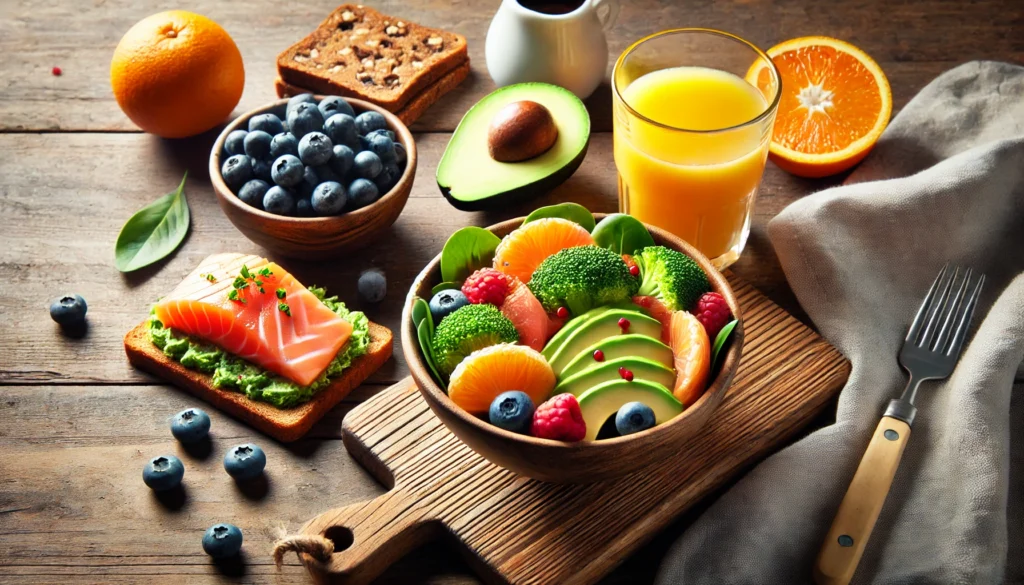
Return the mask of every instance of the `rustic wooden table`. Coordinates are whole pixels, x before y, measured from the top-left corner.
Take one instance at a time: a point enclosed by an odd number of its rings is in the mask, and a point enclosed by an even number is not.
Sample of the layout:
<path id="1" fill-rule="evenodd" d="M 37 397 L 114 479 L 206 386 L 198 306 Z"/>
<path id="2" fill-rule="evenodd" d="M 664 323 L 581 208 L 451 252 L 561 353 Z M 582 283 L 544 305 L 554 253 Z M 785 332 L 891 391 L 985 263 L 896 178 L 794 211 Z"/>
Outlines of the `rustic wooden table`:
<path id="1" fill-rule="evenodd" d="M 346 454 L 340 439 L 341 420 L 351 406 L 404 377 L 408 371 L 400 353 L 299 442 L 283 446 L 214 411 L 213 453 L 187 458 L 186 495 L 182 501 L 160 501 L 140 483 L 140 469 L 149 456 L 180 451 L 168 432 L 167 417 L 197 400 L 128 367 L 120 341 L 124 333 L 146 315 L 148 305 L 213 251 L 261 251 L 235 230 L 218 209 L 205 170 L 214 134 L 169 142 L 138 132 L 113 102 L 108 80 L 109 59 L 121 35 L 139 19 L 169 6 L 157 1 L 4 0 L 0 5 L 0 79 L 0 336 L 0 583 L 224 582 L 306 583 L 309 579 L 294 558 L 278 573 L 267 554 L 275 529 L 294 529 L 325 508 L 371 498 L 383 489 Z M 970 59 L 1024 60 L 1024 6 L 1017 0 L 850 1 L 838 3 L 805 0 L 724 2 L 635 0 L 625 3 L 609 38 L 613 56 L 630 41 L 668 26 L 704 26 L 732 31 L 764 47 L 794 36 L 825 34 L 852 41 L 877 59 L 890 78 L 897 110 L 939 72 Z M 301 280 L 325 285 L 397 332 L 400 303 L 415 273 L 440 249 L 447 235 L 463 225 L 484 225 L 521 214 L 528 206 L 499 213 L 463 213 L 443 201 L 432 177 L 449 135 L 466 109 L 493 88 L 483 62 L 484 35 L 498 0 L 388 0 L 375 3 L 381 10 L 468 36 L 473 76 L 414 125 L 422 160 L 407 209 L 386 237 L 356 256 L 325 264 L 285 262 Z M 296 2 L 194 0 L 179 6 L 211 17 L 229 30 L 243 53 L 248 79 L 239 112 L 272 100 L 275 55 L 309 31 L 335 6 L 334 2 Z M 113 268 L 113 243 L 123 222 L 137 209 L 175 187 L 186 169 L 193 224 L 184 246 L 165 263 L 125 276 Z M 750 243 L 735 271 L 784 307 L 802 316 L 765 235 L 766 223 L 791 201 L 842 180 L 807 181 L 786 175 L 769 163 L 758 199 Z M 538 204 L 575 200 L 599 212 L 616 208 L 607 87 L 588 100 L 595 128 L 588 157 L 574 177 Z M 401 561 L 380 580 L 386 583 L 476 583 L 458 554 L 438 543 Z M 260 442 L 269 453 L 268 484 L 261 490 L 240 491 L 221 470 L 219 455 L 229 444 L 249 440 Z M 200 536 L 216 521 L 234 522 L 245 530 L 245 563 L 216 568 L 201 552 Z M 649 583 L 669 545 L 689 522 L 684 517 L 609 576 L 608 583 Z M 89 331 L 84 339 L 64 338 L 46 315 L 48 300 L 66 291 L 80 292 L 89 301 Z M 388 298 L 376 307 L 355 302 L 355 275 L 372 265 L 387 270 Z"/>

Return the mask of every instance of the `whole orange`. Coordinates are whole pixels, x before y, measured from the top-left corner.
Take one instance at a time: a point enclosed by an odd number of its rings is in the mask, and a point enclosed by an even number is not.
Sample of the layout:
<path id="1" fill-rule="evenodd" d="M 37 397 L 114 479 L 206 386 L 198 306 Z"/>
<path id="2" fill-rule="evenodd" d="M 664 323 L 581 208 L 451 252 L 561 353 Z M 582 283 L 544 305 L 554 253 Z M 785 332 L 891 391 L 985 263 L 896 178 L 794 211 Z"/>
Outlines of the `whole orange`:
<path id="1" fill-rule="evenodd" d="M 173 10 L 152 15 L 136 23 L 123 37 L 115 50 L 111 64 L 111 85 L 118 104 L 128 117 L 143 130 L 165 138 L 181 138 L 205 132 L 225 120 L 240 100 L 244 85 L 244 69 L 241 55 L 233 40 L 222 27 L 205 16 L 181 10 Z"/>

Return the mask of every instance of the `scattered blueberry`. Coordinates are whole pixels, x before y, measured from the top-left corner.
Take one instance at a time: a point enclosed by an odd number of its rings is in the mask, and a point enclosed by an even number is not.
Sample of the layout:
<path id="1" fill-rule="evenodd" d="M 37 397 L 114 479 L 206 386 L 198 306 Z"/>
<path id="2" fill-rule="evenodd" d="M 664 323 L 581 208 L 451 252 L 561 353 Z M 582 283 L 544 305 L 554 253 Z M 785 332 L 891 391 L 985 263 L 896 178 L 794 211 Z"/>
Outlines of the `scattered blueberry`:
<path id="1" fill-rule="evenodd" d="M 351 148 L 343 144 L 335 144 L 333 147 L 333 153 L 332 157 L 328 163 L 334 172 L 343 177 L 350 171 L 354 163 L 355 154 Z"/>
<path id="2" fill-rule="evenodd" d="M 383 300 L 386 296 L 387 286 L 386 278 L 384 272 L 378 269 L 369 269 L 362 272 L 359 277 L 357 283 L 357 291 L 359 296 L 364 302 L 373 303 L 377 303 Z"/>
<path id="3" fill-rule="evenodd" d="M 205 533 L 202 540 L 202 545 L 204 552 L 213 558 L 218 559 L 233 557 L 237 555 L 241 549 L 243 541 L 243 536 L 241 530 L 234 525 L 221 523 L 211 526 Z"/>
<path id="4" fill-rule="evenodd" d="M 455 311 L 463 306 L 470 304 L 467 297 L 459 290 L 455 289 L 449 289 L 440 291 L 433 296 L 429 302 L 429 306 L 432 318 L 435 325 L 439 324 L 443 318 Z"/>
<path id="5" fill-rule="evenodd" d="M 221 171 L 223 180 L 234 192 L 253 177 L 250 159 L 245 154 L 240 154 L 229 157 L 223 164 Z"/>
<path id="6" fill-rule="evenodd" d="M 507 391 L 497 396 L 491 404 L 489 410 L 489 420 L 494 426 L 516 433 L 525 434 L 529 429 L 531 425 L 535 407 L 529 395 L 520 391 Z"/>
<path id="7" fill-rule="evenodd" d="M 656 422 L 654 411 L 648 406 L 639 402 L 630 402 L 623 405 L 618 411 L 615 417 L 615 425 L 616 429 L 620 435 L 627 435 L 649 429 L 655 426 Z"/>
<path id="8" fill-rule="evenodd" d="M 252 171 L 255 178 L 263 181 L 269 183 L 273 181 L 272 176 L 272 162 L 267 160 L 257 159 L 252 159 L 251 161 Z"/>
<path id="9" fill-rule="evenodd" d="M 387 122 L 384 116 L 378 112 L 372 111 L 368 111 L 360 114 L 355 118 L 357 128 L 361 134 L 365 135 L 375 130 L 382 129 L 387 129 Z"/>
<path id="10" fill-rule="evenodd" d="M 270 147 L 273 136 L 266 132 L 259 130 L 254 131 L 250 131 L 245 138 L 244 143 L 245 154 L 253 159 L 265 159 L 270 157 Z"/>
<path id="11" fill-rule="evenodd" d="M 396 163 L 400 166 L 404 166 L 407 160 L 407 152 L 404 146 L 399 142 L 394 142 L 395 157 Z"/>
<path id="12" fill-rule="evenodd" d="M 264 180 L 258 179 L 254 179 L 245 183 L 238 192 L 238 196 L 240 200 L 249 205 L 258 209 L 263 209 L 263 200 L 267 192 L 270 188 L 270 184 Z"/>
<path id="13" fill-rule="evenodd" d="M 50 315 L 53 320 L 63 327 L 68 327 L 77 326 L 84 323 L 87 310 L 87 304 L 84 298 L 77 294 L 68 294 L 52 301 L 49 309 Z"/>
<path id="14" fill-rule="evenodd" d="M 351 115 L 345 114 L 334 114 L 328 118 L 324 123 L 323 131 L 331 140 L 333 144 L 342 144 L 351 145 L 358 144 L 358 132 L 356 128 L 355 120 Z"/>
<path id="15" fill-rule="evenodd" d="M 310 197 L 303 196 L 296 200 L 296 211 L 295 215 L 299 217 L 313 217 L 316 215 L 313 209 Z"/>
<path id="16" fill-rule="evenodd" d="M 286 189 L 276 184 L 268 190 L 263 199 L 263 207 L 265 211 L 279 215 L 290 215 L 294 214 L 296 207 L 296 202 L 294 196 Z"/>
<path id="17" fill-rule="evenodd" d="M 298 105 L 304 103 L 310 103 L 315 105 L 317 103 L 315 96 L 311 93 L 304 93 L 291 97 L 288 102 L 286 108 L 286 119 L 290 118 L 293 112 Z"/>
<path id="18" fill-rule="evenodd" d="M 353 108 L 344 98 L 337 96 L 329 96 L 321 100 L 318 106 L 325 120 L 336 114 L 345 114 L 349 116 L 355 116 Z"/>
<path id="19" fill-rule="evenodd" d="M 248 120 L 248 128 L 249 132 L 260 131 L 266 132 L 272 136 L 284 132 L 284 127 L 281 119 L 277 116 L 271 113 L 267 113 L 254 116 Z"/>
<path id="20" fill-rule="evenodd" d="M 366 206 L 377 200 L 379 193 L 377 186 L 372 182 L 366 179 L 360 178 L 355 180 L 349 185 L 348 190 L 350 205 L 350 209 L 358 209 Z"/>
<path id="21" fill-rule="evenodd" d="M 255 444 L 243 444 L 230 448 L 225 455 L 223 463 L 225 469 L 230 476 L 237 480 L 252 480 L 262 474 L 266 464 L 266 456 L 263 450 Z"/>
<path id="22" fill-rule="evenodd" d="M 299 139 L 311 132 L 319 132 L 323 130 L 324 119 L 322 114 L 315 104 L 309 103 L 301 103 L 295 107 L 288 116 L 288 125 L 292 134 Z"/>
<path id="23" fill-rule="evenodd" d="M 183 443 L 194 443 L 203 440 L 208 436 L 211 423 L 209 415 L 202 410 L 195 408 L 190 408 L 177 413 L 173 418 L 171 422 L 171 431 L 173 436 L 179 441 Z"/>
<path id="24" fill-rule="evenodd" d="M 374 153 L 370 151 L 362 151 L 355 155 L 354 162 L 354 171 L 360 177 L 367 179 L 372 179 L 379 175 L 383 167 L 381 159 Z"/>
<path id="25" fill-rule="evenodd" d="M 317 185 L 322 182 L 314 167 L 307 166 L 304 171 L 303 180 L 294 188 L 299 198 L 309 199 Z"/>
<path id="26" fill-rule="evenodd" d="M 275 160 L 281 156 L 288 154 L 298 156 L 298 140 L 289 132 L 282 132 L 273 137 L 270 148 L 270 156 Z"/>
<path id="27" fill-rule="evenodd" d="M 383 161 L 394 161 L 396 157 L 393 140 L 384 134 L 375 134 L 372 136 L 368 137 L 371 151 L 375 153 Z"/>
<path id="28" fill-rule="evenodd" d="M 233 155 L 244 154 L 244 141 L 248 133 L 246 130 L 239 129 L 228 134 L 224 144 L 224 151 L 229 156 Z"/>
<path id="29" fill-rule="evenodd" d="M 301 182 L 304 176 L 304 167 L 299 159 L 293 155 L 284 155 L 275 160 L 271 168 L 272 179 L 276 184 L 285 187 L 291 187 L 296 185 Z"/>
<path id="30" fill-rule="evenodd" d="M 344 208 L 347 201 L 347 195 L 342 185 L 336 182 L 330 181 L 319 184 L 314 190 L 311 199 L 312 207 L 316 214 L 322 216 L 330 216 L 339 214 Z"/>
<path id="31" fill-rule="evenodd" d="M 320 132 L 310 132 L 301 138 L 298 145 L 299 157 L 303 164 L 313 166 L 325 164 L 330 160 L 333 154 L 333 145 L 330 139 L 324 134 Z"/>
<path id="32" fill-rule="evenodd" d="M 143 470 L 143 482 L 154 491 L 165 491 L 173 489 L 180 485 L 184 474 L 184 468 L 182 462 L 176 457 L 172 455 L 165 455 L 154 458 L 147 463 Z"/>

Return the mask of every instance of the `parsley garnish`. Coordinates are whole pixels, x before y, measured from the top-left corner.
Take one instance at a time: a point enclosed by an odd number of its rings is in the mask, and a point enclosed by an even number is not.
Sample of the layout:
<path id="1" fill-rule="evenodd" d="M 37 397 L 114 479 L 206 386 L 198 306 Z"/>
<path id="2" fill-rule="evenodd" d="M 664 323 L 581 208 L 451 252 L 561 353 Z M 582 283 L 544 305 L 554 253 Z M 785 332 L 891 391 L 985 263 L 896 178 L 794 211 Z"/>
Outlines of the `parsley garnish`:
<path id="1" fill-rule="evenodd" d="M 290 309 L 289 305 L 285 303 L 279 301 L 278 305 L 278 309 L 285 314 L 290 317 L 291 316 Z"/>
<path id="2" fill-rule="evenodd" d="M 284 299 L 286 295 L 286 292 L 284 288 L 278 288 L 276 291 L 276 295 L 278 299 Z"/>
<path id="3" fill-rule="evenodd" d="M 216 283 L 217 282 L 217 278 L 211 273 L 201 273 L 200 276 L 205 279 L 212 283 Z"/>
<path id="4" fill-rule="evenodd" d="M 248 301 L 239 297 L 237 289 L 232 289 L 228 294 L 228 299 L 234 301 L 240 302 L 244 304 Z"/>

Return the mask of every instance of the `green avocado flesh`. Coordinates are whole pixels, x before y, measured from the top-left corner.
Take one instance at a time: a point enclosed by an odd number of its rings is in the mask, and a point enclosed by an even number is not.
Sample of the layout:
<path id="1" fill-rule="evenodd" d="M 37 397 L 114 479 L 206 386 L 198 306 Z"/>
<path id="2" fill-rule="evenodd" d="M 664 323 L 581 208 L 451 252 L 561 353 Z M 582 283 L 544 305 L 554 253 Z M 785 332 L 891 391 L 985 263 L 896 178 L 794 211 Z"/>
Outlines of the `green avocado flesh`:
<path id="1" fill-rule="evenodd" d="M 550 361 L 553 355 L 564 343 L 566 339 L 586 323 L 612 309 L 620 309 L 634 311 L 639 311 L 639 307 L 630 303 L 626 303 L 619 305 L 610 305 L 597 307 L 571 319 L 553 336 L 548 341 L 542 351 L 542 355 Z"/>
<path id="2" fill-rule="evenodd" d="M 639 380 L 654 382 L 667 388 L 674 385 L 676 375 L 673 369 L 654 361 L 639 357 L 623 357 L 616 359 L 602 362 L 574 375 L 563 378 L 551 394 L 556 395 L 568 392 L 578 397 L 588 390 L 606 382 L 622 379 L 619 369 L 624 368 L 633 373 L 634 381 Z"/>
<path id="3" fill-rule="evenodd" d="M 336 297 L 325 297 L 325 289 L 310 286 L 309 291 L 319 298 L 328 308 L 351 324 L 353 328 L 351 336 L 322 374 L 310 385 L 302 386 L 226 352 L 219 348 L 166 327 L 152 314 L 148 321 L 149 339 L 167 355 L 189 369 L 210 375 L 214 387 L 240 392 L 254 400 L 267 402 L 279 408 L 288 408 L 308 401 L 319 391 L 324 388 L 357 358 L 367 353 L 370 342 L 368 318 L 361 312 L 351 311 Z"/>
<path id="4" fill-rule="evenodd" d="M 580 352 L 601 341 L 614 336 L 629 334 L 637 334 L 655 338 L 661 337 L 661 322 L 638 312 L 624 309 L 611 309 L 589 320 L 568 336 L 562 344 L 549 353 L 546 346 L 542 352 L 555 372 L 561 372 Z M 630 324 L 627 330 L 623 331 L 618 324 L 621 318 L 629 320 Z"/>
<path id="5" fill-rule="evenodd" d="M 615 415 L 622 406 L 629 402 L 640 402 L 652 408 L 655 415 L 656 425 L 661 424 L 683 412 L 683 405 L 662 384 L 636 379 L 629 381 L 620 379 L 603 383 L 584 392 L 578 399 L 587 431 L 585 440 L 594 440 L 609 417 Z"/>
<path id="6" fill-rule="evenodd" d="M 569 177 L 584 159 L 590 136 L 590 118 L 584 104 L 568 90 L 558 86 L 542 83 L 522 83 L 498 89 L 482 99 L 468 111 L 453 134 L 438 166 L 436 176 L 438 186 L 454 207 L 465 210 L 480 210 L 548 192 Z M 493 118 L 507 104 L 527 99 L 545 106 L 550 112 L 558 130 L 557 140 L 549 150 L 531 159 L 517 162 L 499 162 L 490 157 L 488 145 L 488 132 Z"/>
<path id="7" fill-rule="evenodd" d="M 564 379 L 594 367 L 600 366 L 602 362 L 597 362 L 594 358 L 595 350 L 601 350 L 604 362 L 610 362 L 620 358 L 633 357 L 639 357 L 659 364 L 671 370 L 674 368 L 674 357 L 672 349 L 657 339 L 645 335 L 635 334 L 629 334 L 610 337 L 588 347 L 580 352 L 560 371 L 555 373 L 559 379 Z"/>

